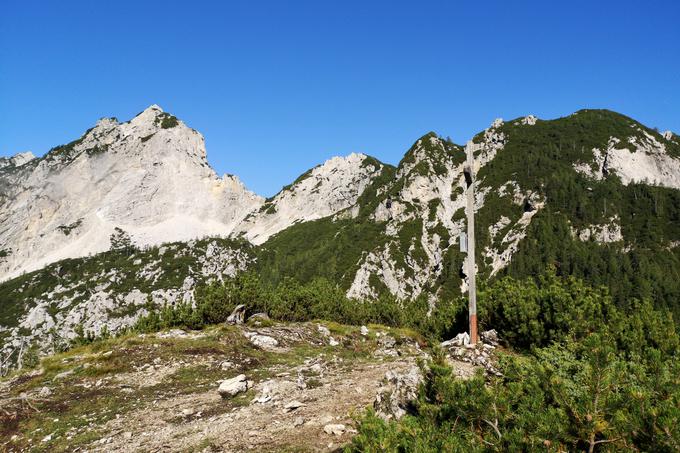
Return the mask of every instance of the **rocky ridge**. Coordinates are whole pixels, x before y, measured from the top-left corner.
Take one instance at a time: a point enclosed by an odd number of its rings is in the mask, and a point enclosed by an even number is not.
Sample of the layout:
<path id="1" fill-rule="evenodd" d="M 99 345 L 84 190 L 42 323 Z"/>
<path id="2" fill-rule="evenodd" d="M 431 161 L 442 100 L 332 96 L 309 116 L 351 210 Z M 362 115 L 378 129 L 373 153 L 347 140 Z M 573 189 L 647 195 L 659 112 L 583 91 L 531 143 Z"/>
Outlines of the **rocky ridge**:
<path id="1" fill-rule="evenodd" d="M 296 223 L 320 219 L 355 206 L 358 198 L 382 169 L 383 164 L 363 154 L 353 153 L 346 157 L 335 157 L 316 167 L 301 176 L 292 184 L 264 203 L 257 212 L 249 215 L 236 229 L 236 234 L 240 234 L 256 245 L 262 244 L 274 234 Z"/>

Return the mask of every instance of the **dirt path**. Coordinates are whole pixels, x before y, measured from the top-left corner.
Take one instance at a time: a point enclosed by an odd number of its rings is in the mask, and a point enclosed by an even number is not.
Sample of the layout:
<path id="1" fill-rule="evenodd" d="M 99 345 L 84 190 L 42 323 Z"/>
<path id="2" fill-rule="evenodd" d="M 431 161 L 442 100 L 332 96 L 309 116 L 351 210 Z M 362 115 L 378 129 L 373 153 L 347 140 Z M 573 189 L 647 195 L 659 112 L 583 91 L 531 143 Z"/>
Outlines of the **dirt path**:
<path id="1" fill-rule="evenodd" d="M 104 427 L 105 443 L 95 447 L 95 451 L 165 451 L 169 452 L 195 450 L 238 452 L 250 450 L 259 451 L 279 451 L 285 448 L 314 451 L 332 451 L 351 438 L 352 414 L 372 404 L 386 371 L 404 371 L 415 363 L 409 359 L 390 362 L 322 366 L 325 371 L 318 380 L 324 382 L 317 387 L 300 389 L 295 378 L 306 367 L 298 367 L 287 376 L 264 381 L 254 386 L 254 400 L 261 396 L 263 401 L 270 397 L 268 401 L 261 403 L 253 401 L 246 406 L 238 407 L 227 413 L 214 416 L 207 415 L 217 406 L 226 404 L 214 390 L 192 395 L 181 396 L 164 401 L 151 410 L 145 409 L 129 413 L 123 418 L 113 420 Z M 348 430 L 342 435 L 326 434 L 323 427 L 329 424 L 344 424 Z M 295 402 L 304 404 L 293 410 L 285 409 L 286 405 Z"/>

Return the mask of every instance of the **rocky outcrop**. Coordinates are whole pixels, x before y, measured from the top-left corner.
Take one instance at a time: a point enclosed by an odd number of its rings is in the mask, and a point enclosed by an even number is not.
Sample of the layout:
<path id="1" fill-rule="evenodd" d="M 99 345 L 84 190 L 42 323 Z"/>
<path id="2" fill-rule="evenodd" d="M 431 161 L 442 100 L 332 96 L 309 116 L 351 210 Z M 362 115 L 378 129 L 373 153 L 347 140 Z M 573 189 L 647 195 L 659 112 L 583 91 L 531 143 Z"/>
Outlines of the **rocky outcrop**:
<path id="1" fill-rule="evenodd" d="M 35 159 L 35 157 L 32 152 L 22 152 L 8 158 L 0 158 L 0 170 L 20 167 L 31 161 Z"/>
<path id="2" fill-rule="evenodd" d="M 596 148 L 592 149 L 593 157 L 593 163 L 576 162 L 573 167 L 579 172 L 593 179 L 600 180 L 611 174 L 617 175 L 625 186 L 631 183 L 642 183 L 671 188 L 680 189 L 680 159 L 674 158 L 667 152 L 666 145 L 660 142 L 650 133 L 641 130 L 638 134 L 629 136 L 625 142 L 615 136 L 610 138 L 607 148 L 603 150 Z"/>
<path id="3" fill-rule="evenodd" d="M 623 241 L 622 231 L 619 216 L 615 216 L 610 219 L 608 223 L 595 225 L 591 225 L 580 230 L 572 229 L 572 236 L 582 241 L 586 241 L 593 240 L 598 243 L 603 244 L 619 242 Z"/>
<path id="4" fill-rule="evenodd" d="M 226 321 L 227 324 L 237 325 L 245 323 L 244 322 L 246 310 L 246 306 L 242 304 L 236 306 L 232 312 L 228 317 Z"/>
<path id="5" fill-rule="evenodd" d="M 378 290 L 374 284 L 376 279 L 394 295 L 404 300 L 420 295 L 444 269 L 443 258 L 448 248 L 455 245 L 455 241 L 465 229 L 464 220 L 455 218 L 465 209 L 465 184 L 463 172 L 465 157 L 465 149 L 431 133 L 418 140 L 402 159 L 395 176 L 396 180 L 383 189 L 386 193 L 393 187 L 400 187 L 398 197 L 388 198 L 377 206 L 371 217 L 375 222 L 386 222 L 385 232 L 389 240 L 383 245 L 367 253 L 360 261 L 347 295 L 356 298 L 376 297 Z M 468 144 L 474 154 L 475 172 L 489 163 L 504 146 L 506 138 L 500 129 L 504 123 L 499 118 L 485 131 L 480 141 Z M 484 187 L 483 181 L 476 181 L 475 211 L 480 210 L 491 187 Z M 418 223 L 423 225 L 413 235 L 404 248 L 403 231 Z M 431 301 L 436 298 L 436 294 L 429 294 Z"/>
<path id="6" fill-rule="evenodd" d="M 536 116 L 532 115 L 528 115 L 522 119 L 521 124 L 526 125 L 532 126 L 536 124 L 537 118 Z"/>
<path id="7" fill-rule="evenodd" d="M 116 268 L 101 262 L 93 268 L 85 259 L 80 266 L 69 267 L 53 265 L 44 270 L 50 277 L 58 279 L 59 284 L 45 291 L 26 296 L 18 310 L 15 322 L 9 325 L 0 325 L 0 357 L 12 355 L 15 362 L 19 351 L 30 346 L 37 346 L 42 353 L 49 353 L 66 346 L 79 335 L 99 336 L 106 332 L 114 334 L 127 327 L 134 325 L 139 317 L 148 314 L 149 307 L 160 308 L 184 303 L 189 304 L 194 303 L 194 291 L 197 285 L 211 281 L 232 277 L 249 266 L 253 259 L 247 250 L 230 241 L 214 239 L 182 244 L 171 244 L 131 254 L 126 260 L 115 259 Z M 7 293 L 11 301 L 24 294 L 32 294 L 29 289 L 41 286 L 41 273 L 26 280 L 14 293 Z M 184 267 L 166 267 L 164 263 L 176 263 L 179 259 L 184 263 Z M 177 273 L 182 276 L 178 282 Z"/>
<path id="8" fill-rule="evenodd" d="M 516 205 L 526 205 L 526 208 L 520 217 L 514 223 L 508 218 L 503 216 L 494 224 L 488 227 L 491 239 L 491 244 L 484 249 L 484 256 L 489 267 L 491 277 L 510 264 L 512 257 L 517 251 L 519 247 L 520 241 L 526 237 L 527 229 L 535 215 L 545 206 L 545 201 L 541 197 L 534 193 L 523 194 L 519 191 L 517 186 L 515 186 L 514 201 Z M 509 227 L 508 231 L 500 238 L 501 231 L 504 231 Z M 504 193 L 505 188 L 502 187 L 500 192 Z"/>
<path id="9" fill-rule="evenodd" d="M 461 362 L 468 363 L 478 368 L 482 368 L 488 377 L 501 375 L 496 366 L 494 356 L 494 352 L 499 344 L 499 340 L 497 332 L 492 329 L 481 333 L 479 340 L 476 344 L 470 344 L 470 337 L 466 332 L 459 334 L 451 340 L 444 341 L 440 345 L 447 353 L 450 359 L 456 362 Z"/>
<path id="10" fill-rule="evenodd" d="M 417 398 L 418 387 L 423 382 L 423 376 L 419 367 L 414 365 L 404 372 L 388 371 L 385 375 L 382 386 L 376 396 L 373 406 L 377 415 L 386 420 L 393 419 L 399 419 L 408 413 Z"/>
<path id="11" fill-rule="evenodd" d="M 346 157 L 335 157 L 299 177 L 292 185 L 283 189 L 271 199 L 266 201 L 257 212 L 251 214 L 235 230 L 255 244 L 261 244 L 274 234 L 296 223 L 324 218 L 353 206 L 368 185 L 379 173 L 382 167 L 380 163 L 362 154 L 353 153 Z"/>

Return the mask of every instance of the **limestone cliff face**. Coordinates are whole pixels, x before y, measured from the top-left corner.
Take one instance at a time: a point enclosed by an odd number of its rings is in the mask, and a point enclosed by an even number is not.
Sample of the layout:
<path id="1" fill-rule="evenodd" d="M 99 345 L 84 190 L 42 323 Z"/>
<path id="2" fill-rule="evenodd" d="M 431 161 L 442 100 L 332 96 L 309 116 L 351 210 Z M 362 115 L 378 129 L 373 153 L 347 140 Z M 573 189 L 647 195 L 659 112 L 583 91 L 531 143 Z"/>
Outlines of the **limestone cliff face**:
<path id="1" fill-rule="evenodd" d="M 324 218 L 355 205 L 358 198 L 369 184 L 380 172 L 383 164 L 362 154 L 353 153 L 346 157 L 335 157 L 316 167 L 301 176 L 292 184 L 282 190 L 275 196 L 264 204 L 257 213 L 253 213 L 238 226 L 237 232 L 241 233 L 254 244 L 262 244 L 271 236 L 296 223 Z"/>
<path id="2" fill-rule="evenodd" d="M 674 142 L 673 134 L 665 133 L 660 140 L 644 130 L 639 130 L 639 135 L 634 135 L 627 137 L 623 140 L 617 137 L 610 137 L 607 147 L 603 150 L 595 147 L 592 151 L 593 160 L 592 164 L 576 163 L 573 167 L 581 173 L 597 180 L 601 180 L 609 174 L 617 175 L 625 186 L 631 183 L 644 183 L 664 187 L 680 189 L 680 159 L 670 156 L 666 146 Z"/>
<path id="3" fill-rule="evenodd" d="M 248 213 L 258 208 L 263 202 L 262 198 L 247 190 L 237 177 L 230 176 L 218 177 L 207 163 L 203 136 L 153 105 L 128 122 L 120 123 L 114 119 L 102 119 L 76 142 L 53 149 L 41 159 L 30 159 L 25 155 L 16 156 L 3 164 L 6 175 L 3 202 L 0 208 L 0 248 L 7 254 L 0 266 L 0 278 L 5 279 L 61 259 L 84 256 L 110 249 L 109 237 L 116 226 L 128 232 L 137 245 L 145 246 L 212 235 L 227 235 Z"/>

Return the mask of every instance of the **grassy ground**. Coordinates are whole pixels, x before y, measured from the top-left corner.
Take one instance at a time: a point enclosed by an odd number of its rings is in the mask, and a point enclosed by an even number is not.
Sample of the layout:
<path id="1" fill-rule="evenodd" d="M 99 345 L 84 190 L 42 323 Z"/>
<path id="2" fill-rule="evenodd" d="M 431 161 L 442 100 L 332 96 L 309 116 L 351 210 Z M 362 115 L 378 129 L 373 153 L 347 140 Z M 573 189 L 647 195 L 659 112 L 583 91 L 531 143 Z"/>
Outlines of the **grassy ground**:
<path id="1" fill-rule="evenodd" d="M 277 324 L 257 329 L 279 339 L 279 347 L 274 351 L 257 348 L 244 336 L 241 327 L 213 326 L 197 332 L 190 332 L 177 336 L 160 334 L 130 335 L 100 341 L 43 359 L 36 370 L 17 373 L 0 381 L 0 447 L 10 451 L 69 451 L 92 445 L 105 437 L 101 427 L 134 411 L 154 408 L 171 398 L 216 392 L 218 381 L 244 373 L 251 381 L 260 382 L 292 369 L 308 360 L 330 358 L 350 370 L 358 364 L 376 360 L 373 354 L 380 346 L 378 332 L 387 333 L 399 342 L 425 342 L 412 331 L 371 326 L 369 336 L 361 336 L 359 328 L 330 323 L 323 323 L 340 345 L 332 347 L 318 329 L 319 322 L 302 324 Z M 202 417 L 214 417 L 250 403 L 256 395 L 250 390 L 232 399 L 213 401 L 202 408 Z M 304 376 L 309 389 L 321 386 L 322 382 L 312 371 L 306 371 Z M 193 416 L 178 412 L 167 417 L 168 423 L 182 424 Z M 223 362 L 230 362 L 233 366 L 223 369 Z M 211 440 L 207 438 L 202 441 L 209 447 Z"/>

